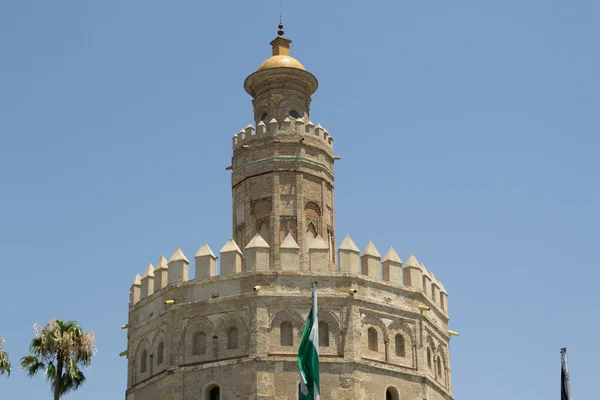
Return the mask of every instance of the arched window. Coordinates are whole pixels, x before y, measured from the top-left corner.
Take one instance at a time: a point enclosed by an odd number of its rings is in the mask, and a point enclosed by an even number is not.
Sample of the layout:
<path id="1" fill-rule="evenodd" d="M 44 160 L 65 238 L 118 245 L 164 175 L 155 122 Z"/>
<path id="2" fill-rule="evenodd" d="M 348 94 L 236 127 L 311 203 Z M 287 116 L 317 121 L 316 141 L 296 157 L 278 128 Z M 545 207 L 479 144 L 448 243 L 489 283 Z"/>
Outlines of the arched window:
<path id="1" fill-rule="evenodd" d="M 401 357 L 405 357 L 406 353 L 405 346 L 405 341 L 404 337 L 400 334 L 396 334 L 395 339 L 395 350 L 396 356 Z"/>
<path id="2" fill-rule="evenodd" d="M 293 327 L 291 323 L 287 321 L 285 321 L 281 323 L 280 328 L 280 342 L 281 346 L 293 346 Z"/>
<path id="3" fill-rule="evenodd" d="M 157 347 L 157 365 L 159 365 L 163 363 L 164 359 L 164 343 L 161 341 L 160 341 Z"/>
<path id="4" fill-rule="evenodd" d="M 306 248 L 308 252 L 308 250 L 313 241 L 317 236 L 317 232 L 315 227 L 313 223 L 309 223 L 307 228 L 306 241 Z"/>
<path id="5" fill-rule="evenodd" d="M 203 332 L 196 332 L 193 337 L 193 355 L 205 355 L 206 353 L 206 334 Z"/>
<path id="6" fill-rule="evenodd" d="M 378 335 L 376 329 L 372 327 L 371 326 L 368 330 L 368 346 L 369 350 L 374 351 L 378 351 Z"/>
<path id="7" fill-rule="evenodd" d="M 318 327 L 319 333 L 319 346 L 322 347 L 329 347 L 329 328 L 327 323 L 323 321 L 319 321 Z"/>
<path id="8" fill-rule="evenodd" d="M 314 202 L 311 201 L 306 203 L 305 208 L 305 217 L 316 224 L 318 224 L 321 215 L 321 211 L 318 205 Z"/>
<path id="9" fill-rule="evenodd" d="M 427 349 L 427 363 L 429 368 L 431 369 L 432 367 L 432 360 L 431 351 L 429 347 Z"/>
<path id="10" fill-rule="evenodd" d="M 438 356 L 436 360 L 437 366 L 437 373 L 438 377 L 442 377 L 442 365 L 440 357 Z"/>
<path id="11" fill-rule="evenodd" d="M 207 394 L 206 399 L 209 400 L 220 400 L 220 387 L 215 385 L 207 391 Z"/>
<path id="12" fill-rule="evenodd" d="M 143 350 L 141 354 L 140 367 L 140 371 L 141 373 L 145 373 L 147 370 L 147 351 L 145 350 Z"/>
<path id="13" fill-rule="evenodd" d="M 386 400 L 399 400 L 399 396 L 398 391 L 395 387 L 388 387 L 386 391 Z"/>
<path id="14" fill-rule="evenodd" d="M 238 331 L 237 327 L 233 326 L 228 329 L 227 334 L 227 349 L 237 349 L 238 347 Z"/>

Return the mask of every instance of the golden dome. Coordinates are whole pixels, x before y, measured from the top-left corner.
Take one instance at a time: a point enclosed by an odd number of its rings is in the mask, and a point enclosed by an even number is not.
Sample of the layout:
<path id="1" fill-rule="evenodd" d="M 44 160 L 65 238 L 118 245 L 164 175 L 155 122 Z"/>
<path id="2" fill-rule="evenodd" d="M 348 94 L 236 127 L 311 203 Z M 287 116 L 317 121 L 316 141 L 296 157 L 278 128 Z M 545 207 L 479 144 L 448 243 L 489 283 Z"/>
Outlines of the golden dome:
<path id="1" fill-rule="evenodd" d="M 300 69 L 301 70 L 305 70 L 304 66 L 296 59 L 288 55 L 274 55 L 267 59 L 258 67 L 258 71 L 267 69 L 283 67 Z"/>
<path id="2" fill-rule="evenodd" d="M 292 41 L 282 36 L 283 32 L 281 29 L 282 25 L 280 25 L 280 31 L 278 32 L 280 36 L 276 37 L 271 43 L 272 49 L 272 56 L 264 61 L 259 67 L 258 71 L 269 69 L 282 67 L 287 68 L 293 68 L 301 70 L 305 70 L 304 66 L 296 59 L 290 56 L 290 45 Z"/>

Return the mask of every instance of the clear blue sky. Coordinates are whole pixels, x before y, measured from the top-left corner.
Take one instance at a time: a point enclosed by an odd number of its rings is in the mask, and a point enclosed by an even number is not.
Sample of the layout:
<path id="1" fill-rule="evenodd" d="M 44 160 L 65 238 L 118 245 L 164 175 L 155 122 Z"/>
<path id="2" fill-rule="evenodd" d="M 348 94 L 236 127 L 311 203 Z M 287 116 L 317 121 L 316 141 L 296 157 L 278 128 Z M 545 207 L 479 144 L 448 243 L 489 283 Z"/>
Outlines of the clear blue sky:
<path id="1" fill-rule="evenodd" d="M 462 334 L 450 342 L 454 395 L 459 400 L 548 399 L 559 397 L 560 347 L 568 347 L 574 397 L 596 399 L 600 332 L 598 249 L 600 234 L 600 158 L 600 55 L 600 2 L 595 0 L 563 1 L 347 1 L 285 0 L 286 35 L 294 40 L 293 55 L 321 80 L 310 118 L 326 127 L 336 140 L 336 208 L 338 241 L 348 233 L 362 249 L 371 239 L 382 253 L 392 244 L 404 260 L 411 252 L 441 279 L 449 293 L 450 327 Z M 269 55 L 278 20 L 279 1 L 3 1 L 0 5 L 0 248 L 3 259 L 0 284 L 0 330 L 14 363 L 27 352 L 33 324 L 53 317 L 75 319 L 96 333 L 99 351 L 83 388 L 66 399 L 124 399 L 127 361 L 117 355 L 126 348 L 127 295 L 134 275 L 180 246 L 190 258 L 205 240 L 217 252 L 231 235 L 230 175 L 231 137 L 252 120 L 251 98 L 242 89 L 243 80 Z M 30 380 L 15 366 L 13 377 L 0 379 L 1 399 L 50 399 L 43 375 Z"/>

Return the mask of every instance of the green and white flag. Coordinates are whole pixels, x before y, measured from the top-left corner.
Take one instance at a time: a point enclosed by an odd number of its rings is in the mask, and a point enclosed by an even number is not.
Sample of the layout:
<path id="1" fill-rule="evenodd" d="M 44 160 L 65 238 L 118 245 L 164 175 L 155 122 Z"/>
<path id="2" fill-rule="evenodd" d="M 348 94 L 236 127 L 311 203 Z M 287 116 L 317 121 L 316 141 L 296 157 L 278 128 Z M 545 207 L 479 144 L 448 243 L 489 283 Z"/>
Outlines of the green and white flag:
<path id="1" fill-rule="evenodd" d="M 300 400 L 320 400 L 319 357 L 318 351 L 319 347 L 318 319 L 317 312 L 317 294 L 316 283 L 312 284 L 312 307 L 307 320 L 300 343 L 298 353 L 298 363 L 300 375 L 300 391 L 299 396 Z"/>

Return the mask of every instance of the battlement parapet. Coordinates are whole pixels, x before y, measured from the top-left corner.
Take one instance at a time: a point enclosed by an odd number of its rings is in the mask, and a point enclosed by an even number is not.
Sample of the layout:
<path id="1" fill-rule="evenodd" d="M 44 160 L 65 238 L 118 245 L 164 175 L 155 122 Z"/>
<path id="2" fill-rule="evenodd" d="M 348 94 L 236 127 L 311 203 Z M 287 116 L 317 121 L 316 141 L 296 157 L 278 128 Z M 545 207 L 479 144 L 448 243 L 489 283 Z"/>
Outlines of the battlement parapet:
<path id="1" fill-rule="evenodd" d="M 232 137 L 232 144 L 234 150 L 250 144 L 254 140 L 265 138 L 269 136 L 290 135 L 300 135 L 305 138 L 316 138 L 326 145 L 328 149 L 333 150 L 333 139 L 326 129 L 319 124 L 315 127 L 312 121 L 306 121 L 301 118 L 295 119 L 291 117 L 287 117 L 282 121 L 278 121 L 274 118 L 267 122 L 260 121 L 255 129 L 251 124 L 248 125 Z"/>
<path id="2" fill-rule="evenodd" d="M 316 273 L 335 273 L 357 275 L 385 283 L 406 287 L 421 293 L 428 302 L 435 305 L 438 309 L 447 314 L 447 292 L 442 283 L 411 254 L 404 264 L 392 246 L 383 258 L 373 243 L 369 242 L 361 254 L 359 249 L 349 236 L 346 236 L 338 250 L 338 263 L 336 267 L 330 260 L 330 250 L 328 244 L 321 236 L 317 236 L 308 247 L 309 271 L 300 271 L 299 258 L 301 250 L 290 232 L 280 245 L 280 259 L 281 271 L 292 273 L 301 272 Z M 130 295 L 130 306 L 134 306 L 141 301 L 166 288 L 189 281 L 189 261 L 178 247 L 168 261 L 162 256 L 155 269 L 150 263 L 142 278 L 138 273 L 132 285 Z M 220 251 L 219 275 L 223 277 L 244 273 L 265 271 L 269 270 L 270 245 L 257 233 L 242 252 L 233 239 L 229 239 Z M 195 276 L 193 280 L 202 283 L 209 281 L 217 275 L 217 258 L 208 245 L 204 242 L 195 255 Z"/>

